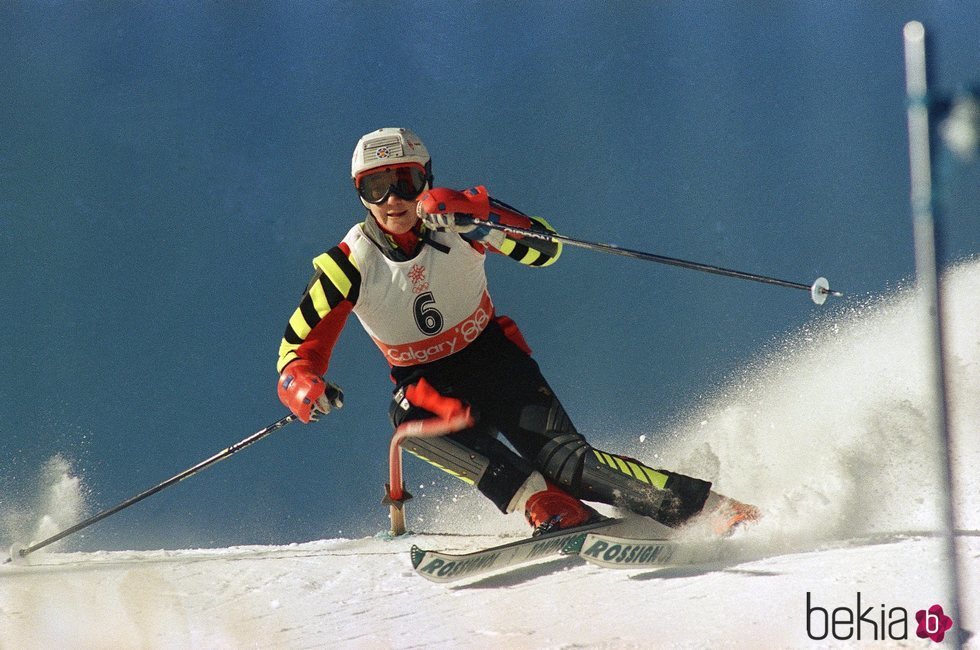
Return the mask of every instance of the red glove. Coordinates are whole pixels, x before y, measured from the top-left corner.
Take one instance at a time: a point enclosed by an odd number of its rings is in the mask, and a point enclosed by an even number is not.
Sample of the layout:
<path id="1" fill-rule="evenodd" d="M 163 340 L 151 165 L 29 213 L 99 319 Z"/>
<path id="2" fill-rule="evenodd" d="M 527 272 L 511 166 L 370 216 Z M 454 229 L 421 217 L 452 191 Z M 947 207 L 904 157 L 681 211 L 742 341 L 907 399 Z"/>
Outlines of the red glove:
<path id="1" fill-rule="evenodd" d="M 462 233 L 471 232 L 477 225 L 466 222 L 457 223 L 457 217 L 464 216 L 484 221 L 489 220 L 490 205 L 489 194 L 483 185 L 460 192 L 447 188 L 433 188 L 420 197 L 417 210 L 424 223 L 431 228 L 442 228 Z"/>
<path id="2" fill-rule="evenodd" d="M 429 228 L 442 229 L 468 234 L 467 239 L 485 241 L 499 250 L 504 237 L 499 228 L 492 228 L 479 222 L 491 222 L 498 225 L 511 226 L 523 229 L 533 229 L 538 227 L 529 217 L 498 201 L 492 200 L 484 186 L 479 186 L 461 192 L 446 188 L 433 188 L 421 196 L 417 208 L 418 215 Z M 506 236 L 514 240 L 521 239 L 521 234 L 510 233 Z"/>
<path id="3" fill-rule="evenodd" d="M 402 396 L 410 404 L 435 414 L 432 417 L 407 421 L 397 427 L 395 433 L 402 437 L 416 436 L 421 437 L 431 437 L 444 435 L 473 426 L 476 421 L 470 407 L 458 399 L 441 395 L 424 377 L 406 387 Z M 396 400 L 401 401 L 400 397 Z"/>
<path id="4" fill-rule="evenodd" d="M 304 359 L 299 359 L 284 367 L 278 383 L 278 394 L 282 403 L 304 423 L 316 421 L 321 413 L 326 414 L 333 408 L 340 408 L 343 404 L 343 394 L 337 386 L 325 382 L 312 368 L 312 364 Z"/>

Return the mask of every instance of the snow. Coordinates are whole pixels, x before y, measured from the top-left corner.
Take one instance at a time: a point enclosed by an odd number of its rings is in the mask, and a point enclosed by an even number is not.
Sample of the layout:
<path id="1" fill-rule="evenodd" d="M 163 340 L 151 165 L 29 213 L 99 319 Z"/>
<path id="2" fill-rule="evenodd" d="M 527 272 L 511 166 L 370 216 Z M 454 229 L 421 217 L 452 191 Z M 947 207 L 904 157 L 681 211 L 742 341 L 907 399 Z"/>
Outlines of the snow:
<path id="1" fill-rule="evenodd" d="M 411 542 L 442 548 L 467 548 L 499 541 L 494 537 L 418 535 L 409 540 L 328 540 L 284 547 L 244 547 L 209 550 L 49 554 L 37 566 L 5 568 L 0 606 L 5 648 L 175 647 L 216 648 L 268 647 L 303 648 L 327 646 L 375 648 L 450 647 L 492 648 L 591 647 L 792 647 L 807 645 L 805 610 L 806 591 L 824 608 L 853 606 L 858 590 L 869 605 L 903 606 L 911 612 L 942 601 L 942 584 L 936 565 L 940 547 L 938 539 L 922 536 L 870 539 L 790 553 L 777 552 L 753 561 L 688 566 L 656 570 L 604 570 L 571 558 L 559 558 L 451 587 L 427 582 L 411 572 L 406 549 Z M 971 558 L 969 577 L 976 594 L 980 539 L 964 537 L 964 556 Z M 910 629 L 910 645 L 923 647 Z M 980 612 L 970 608 L 971 621 Z"/>
<path id="2" fill-rule="evenodd" d="M 916 638 L 915 612 L 939 604 L 949 611 L 942 538 L 937 534 L 938 454 L 934 443 L 916 294 L 908 291 L 850 306 L 813 323 L 752 363 L 725 389 L 679 421 L 670 447 L 656 447 L 663 465 L 713 478 L 718 490 L 762 506 L 766 519 L 730 540 L 726 560 L 701 559 L 685 565 L 658 569 L 604 570 L 567 556 L 447 586 L 430 583 L 412 572 L 408 551 L 412 544 L 439 549 L 470 549 L 507 541 L 524 532 L 514 518 L 499 517 L 471 494 L 460 494 L 452 504 L 409 504 L 409 525 L 423 531 L 403 538 L 329 539 L 287 546 L 86 553 L 44 550 L 0 569 L 0 648 L 399 648 L 428 647 L 505 648 L 932 647 L 932 641 Z M 955 440 L 962 618 L 953 629 L 980 630 L 980 491 L 977 478 L 980 374 L 980 262 L 963 263 L 946 277 L 950 421 Z M 51 485 L 63 492 L 36 521 L 56 516 L 59 505 L 77 510 L 79 485 L 52 475 Z M 649 458 L 657 435 L 634 436 L 636 455 Z M 879 624 L 854 622 L 864 609 Z M 886 638 L 886 630 L 906 632 L 907 640 Z M 904 617 L 908 627 L 892 625 L 893 617 Z M 976 637 L 965 646 L 980 648 Z"/>

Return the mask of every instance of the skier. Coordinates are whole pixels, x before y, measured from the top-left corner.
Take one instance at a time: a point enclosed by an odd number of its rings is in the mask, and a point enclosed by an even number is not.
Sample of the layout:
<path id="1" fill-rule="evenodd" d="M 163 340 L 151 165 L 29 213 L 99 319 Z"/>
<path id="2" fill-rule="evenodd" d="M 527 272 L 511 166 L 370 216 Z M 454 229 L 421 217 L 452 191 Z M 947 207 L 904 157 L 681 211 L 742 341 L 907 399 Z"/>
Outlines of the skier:
<path id="1" fill-rule="evenodd" d="M 478 224 L 489 222 L 553 232 L 543 219 L 530 217 L 489 196 L 484 186 L 462 192 L 434 186 L 430 155 L 420 139 L 407 128 L 383 128 L 361 137 L 353 153 L 351 173 L 356 192 L 368 212 L 364 221 L 353 226 L 339 244 L 313 260 L 314 276 L 285 330 L 277 362 L 279 399 L 305 423 L 330 410 L 338 390 L 324 381 L 332 349 L 352 310 L 389 362 L 396 387 L 389 414 L 396 431 L 431 434 L 407 436 L 401 448 L 472 484 L 504 513 L 523 511 L 535 534 L 581 525 L 601 516 L 582 500 L 614 504 L 676 528 L 704 509 L 713 510 L 722 531 L 758 515 L 754 508 L 712 493 L 710 482 L 661 469 L 653 469 L 634 459 L 593 448 L 577 430 L 531 356 L 531 351 L 514 321 L 495 312 L 483 267 L 487 252 L 503 254 L 529 267 L 546 267 L 557 261 L 562 245 L 509 234 Z"/>

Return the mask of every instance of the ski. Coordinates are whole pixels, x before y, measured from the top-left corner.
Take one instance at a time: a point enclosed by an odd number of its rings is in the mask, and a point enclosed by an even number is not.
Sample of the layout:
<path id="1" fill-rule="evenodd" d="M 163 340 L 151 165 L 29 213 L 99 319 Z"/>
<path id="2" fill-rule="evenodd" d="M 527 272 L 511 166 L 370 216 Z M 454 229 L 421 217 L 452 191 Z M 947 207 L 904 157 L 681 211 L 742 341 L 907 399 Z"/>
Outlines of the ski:
<path id="1" fill-rule="evenodd" d="M 698 541 L 663 538 L 628 538 L 604 534 L 600 531 L 595 533 L 586 533 L 577 540 L 570 540 L 562 552 L 577 555 L 582 559 L 596 566 L 615 569 L 656 568 L 713 562 L 723 560 L 727 552 L 734 550 L 729 540 L 725 538 Z"/>
<path id="2" fill-rule="evenodd" d="M 433 582 L 448 583 L 519 565 L 554 555 L 578 555 L 592 564 L 611 568 L 660 567 L 719 559 L 724 551 L 723 539 L 700 541 L 679 541 L 676 536 L 677 531 L 645 517 L 613 518 L 470 552 L 456 553 L 422 549 L 414 544 L 411 550 L 412 565 L 416 573 Z M 758 519 L 758 508 L 712 493 L 705 516 L 696 517 L 686 529 L 691 530 L 691 526 L 706 527 L 721 536 L 729 535 L 733 528 Z M 749 513 L 750 517 L 732 518 L 733 512 Z"/>
<path id="3" fill-rule="evenodd" d="M 607 568 L 653 568 L 719 561 L 736 549 L 727 542 L 734 531 L 756 522 L 762 516 L 758 508 L 712 492 L 703 511 L 680 529 L 671 529 L 660 526 L 661 530 L 608 530 L 592 531 L 568 542 L 562 553 L 578 555 L 588 563 Z M 711 535 L 715 538 L 693 539 L 692 532 L 697 536 Z"/>
<path id="4" fill-rule="evenodd" d="M 560 554 L 567 545 L 577 539 L 581 542 L 589 532 L 608 531 L 623 522 L 619 519 L 611 518 L 512 542 L 465 553 L 453 553 L 423 549 L 414 544 L 411 550 L 412 565 L 416 573 L 433 582 L 448 583 Z"/>

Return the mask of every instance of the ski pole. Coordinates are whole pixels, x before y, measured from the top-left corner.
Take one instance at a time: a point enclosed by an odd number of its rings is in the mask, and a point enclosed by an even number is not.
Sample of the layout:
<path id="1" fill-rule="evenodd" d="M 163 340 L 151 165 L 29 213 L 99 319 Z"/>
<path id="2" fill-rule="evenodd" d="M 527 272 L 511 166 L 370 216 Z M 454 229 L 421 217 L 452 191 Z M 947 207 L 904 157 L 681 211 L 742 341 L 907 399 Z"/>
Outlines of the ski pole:
<path id="1" fill-rule="evenodd" d="M 294 421 L 298 418 L 294 414 L 290 414 L 246 438 L 232 445 L 201 462 L 145 491 L 126 500 L 44 540 L 21 548 L 15 544 L 11 549 L 10 556 L 3 564 L 11 562 L 15 556 L 22 558 L 33 552 L 102 520 L 168 487 L 189 477 L 211 465 L 228 457 L 240 450 Z"/>
<path id="2" fill-rule="evenodd" d="M 822 305 L 828 296 L 843 297 L 843 292 L 830 289 L 828 281 L 822 277 L 817 278 L 812 284 L 808 285 L 756 274 L 634 250 L 614 245 L 582 240 L 550 232 L 537 231 L 473 218 L 467 220 L 459 219 L 464 223 L 487 227 L 505 232 L 555 243 L 560 243 L 582 248 L 711 273 L 726 276 L 808 291 L 815 304 Z"/>

